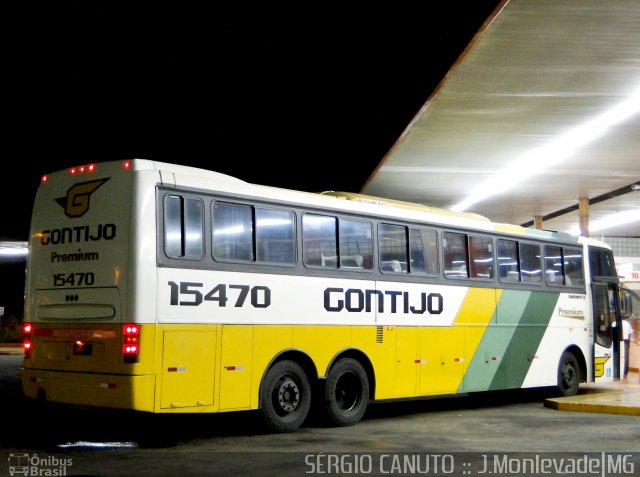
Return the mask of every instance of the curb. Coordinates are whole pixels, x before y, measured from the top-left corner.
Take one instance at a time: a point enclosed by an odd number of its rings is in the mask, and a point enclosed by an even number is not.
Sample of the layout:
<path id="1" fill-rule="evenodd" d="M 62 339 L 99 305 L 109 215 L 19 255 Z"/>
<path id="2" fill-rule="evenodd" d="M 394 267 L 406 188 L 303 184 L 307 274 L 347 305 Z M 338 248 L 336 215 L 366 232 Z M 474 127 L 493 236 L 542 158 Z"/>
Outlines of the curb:
<path id="1" fill-rule="evenodd" d="M 22 343 L 0 343 L 0 355 L 19 355 L 23 354 Z"/>
<path id="2" fill-rule="evenodd" d="M 574 396 L 547 398 L 544 402 L 544 406 L 555 410 L 626 415 L 640 416 L 640 386 L 636 369 L 630 369 L 629 379 L 621 380 L 610 383 L 587 383 L 581 386 L 579 393 Z"/>
<path id="3" fill-rule="evenodd" d="M 546 399 L 544 403 L 545 407 L 561 411 L 568 411 L 627 415 L 640 416 L 640 408 L 634 403 L 625 403 L 625 393 L 612 391 L 607 393 L 607 398 L 611 401 L 608 403 L 600 403 L 589 401 L 589 396 L 584 399 L 569 398 L 552 398 Z"/>

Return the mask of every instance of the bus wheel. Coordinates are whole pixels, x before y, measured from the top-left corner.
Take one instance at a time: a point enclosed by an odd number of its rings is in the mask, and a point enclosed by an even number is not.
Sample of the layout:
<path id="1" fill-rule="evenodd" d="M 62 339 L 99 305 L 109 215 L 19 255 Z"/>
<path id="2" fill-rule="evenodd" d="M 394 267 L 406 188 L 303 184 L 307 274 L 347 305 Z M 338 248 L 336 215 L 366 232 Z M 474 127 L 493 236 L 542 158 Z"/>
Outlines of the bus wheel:
<path id="1" fill-rule="evenodd" d="M 311 402 L 311 387 L 307 376 L 301 366 L 292 361 L 281 361 L 272 366 L 266 374 L 262 383 L 261 402 L 261 409 L 267 426 L 272 430 L 278 432 L 292 432 L 301 426 L 308 414 Z"/>
<path id="2" fill-rule="evenodd" d="M 346 358 L 337 362 L 335 366 L 329 372 L 325 385 L 325 408 L 330 419 L 339 426 L 346 426 L 355 424 L 361 420 L 367 408 L 369 395 L 369 382 L 365 370 L 359 362 L 350 358 Z"/>
<path id="3" fill-rule="evenodd" d="M 559 363 L 557 381 L 557 388 L 561 396 L 572 396 L 577 394 L 579 388 L 580 378 L 580 369 L 577 361 L 574 355 L 570 351 L 565 351 L 562 355 Z"/>

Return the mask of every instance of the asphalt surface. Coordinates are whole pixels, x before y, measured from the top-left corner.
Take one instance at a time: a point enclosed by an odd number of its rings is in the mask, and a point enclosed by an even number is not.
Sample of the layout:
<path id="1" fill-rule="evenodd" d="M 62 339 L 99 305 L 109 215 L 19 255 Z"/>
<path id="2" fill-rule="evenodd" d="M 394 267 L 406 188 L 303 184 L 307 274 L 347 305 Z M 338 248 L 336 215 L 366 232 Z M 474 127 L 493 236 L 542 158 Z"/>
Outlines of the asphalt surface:
<path id="1" fill-rule="evenodd" d="M 30 459 L 29 475 L 133 476 L 216 475 L 277 476 L 330 475 L 498 475 L 583 475 L 574 464 L 590 465 L 594 472 L 585 475 L 637 475 L 640 468 L 640 420 L 636 415 L 594 410 L 556 409 L 549 405 L 548 390 L 523 390 L 404 402 L 373 404 L 359 424 L 349 427 L 333 427 L 312 418 L 297 432 L 273 435 L 260 426 L 255 412 L 212 415 L 152 416 L 87 409 L 37 405 L 23 399 L 20 384 L 21 355 L 0 350 L 0 476 L 9 474 L 21 460 Z M 620 381 L 608 386 L 583 385 L 579 396 L 622 401 L 628 395 L 639 396 L 638 373 L 632 373 L 627 381 Z M 574 469 L 556 468 L 552 473 L 526 464 L 550 462 L 556 466 L 573 462 Z"/>

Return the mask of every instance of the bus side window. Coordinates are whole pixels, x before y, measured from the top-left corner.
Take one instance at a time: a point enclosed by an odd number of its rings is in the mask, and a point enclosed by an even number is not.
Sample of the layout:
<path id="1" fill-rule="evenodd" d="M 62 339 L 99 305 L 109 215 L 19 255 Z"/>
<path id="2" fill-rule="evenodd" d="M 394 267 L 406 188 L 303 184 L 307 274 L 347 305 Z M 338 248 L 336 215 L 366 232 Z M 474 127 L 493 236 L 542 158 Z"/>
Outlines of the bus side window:
<path id="1" fill-rule="evenodd" d="M 217 260 L 231 260 L 252 261 L 254 257 L 253 248 L 253 226 L 252 211 L 251 207 L 247 205 L 226 203 L 215 201 L 212 213 L 212 225 L 213 229 L 212 240 L 212 246 L 213 258 Z"/>
<path id="2" fill-rule="evenodd" d="M 585 283 L 584 279 L 582 251 L 578 249 L 574 249 L 565 247 L 563 251 L 564 261 L 565 285 L 582 287 Z"/>
<path id="3" fill-rule="evenodd" d="M 372 225 L 368 222 L 343 219 L 339 219 L 339 240 L 340 262 L 340 268 L 359 269 L 368 269 L 372 268 L 373 245 L 372 234 Z"/>
<path id="4" fill-rule="evenodd" d="M 546 245 L 544 248 L 545 274 L 547 284 L 552 285 L 563 285 L 563 266 L 562 251 L 561 247 L 557 246 Z"/>
<path id="5" fill-rule="evenodd" d="M 379 250 L 379 262 L 380 270 L 384 273 L 407 273 L 408 250 L 407 247 L 407 228 L 403 226 L 384 224 L 380 224 L 378 228 Z"/>
<path id="6" fill-rule="evenodd" d="M 497 246 L 498 274 L 500 281 L 505 282 L 520 282 L 520 275 L 518 253 L 518 242 L 513 240 L 498 239 Z"/>
<path id="7" fill-rule="evenodd" d="M 410 269 L 410 274 L 427 275 L 438 275 L 438 255 L 437 232 L 434 230 L 409 228 Z"/>
<path id="8" fill-rule="evenodd" d="M 468 262 L 467 239 L 466 235 L 452 232 L 443 232 L 443 239 L 444 261 L 444 273 L 446 277 L 453 278 L 468 278 L 468 273 L 467 266 Z"/>
<path id="9" fill-rule="evenodd" d="M 164 246 L 165 254 L 171 258 L 176 258 L 198 260 L 204 256 L 204 204 L 200 199 L 186 198 L 182 196 L 167 194 L 164 199 Z"/>
<path id="10" fill-rule="evenodd" d="M 255 208 L 256 248 L 256 260 L 263 263 L 282 264 L 293 264 L 296 260 L 295 221 L 293 212 L 289 211 L 260 208 Z"/>
<path id="11" fill-rule="evenodd" d="M 337 217 L 324 216 L 313 214 L 304 214 L 302 223 L 303 233 L 303 258 L 304 264 L 308 266 L 328 268 L 337 268 Z"/>
<path id="12" fill-rule="evenodd" d="M 473 278 L 493 278 L 494 273 L 493 258 L 493 246 L 492 239 L 488 237 L 472 236 L 467 237 L 469 241 L 470 271 L 471 271 L 470 276 Z"/>
<path id="13" fill-rule="evenodd" d="M 521 279 L 523 283 L 542 283 L 542 267 L 540 246 L 536 244 L 526 243 L 519 243 Z"/>

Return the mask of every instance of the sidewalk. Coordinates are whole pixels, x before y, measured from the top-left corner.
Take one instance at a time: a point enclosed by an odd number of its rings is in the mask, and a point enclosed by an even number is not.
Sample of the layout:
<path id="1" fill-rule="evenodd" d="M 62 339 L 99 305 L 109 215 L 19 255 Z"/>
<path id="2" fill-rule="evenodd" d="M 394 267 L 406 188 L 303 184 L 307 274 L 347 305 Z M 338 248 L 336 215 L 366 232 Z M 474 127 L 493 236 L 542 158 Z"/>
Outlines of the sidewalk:
<path id="1" fill-rule="evenodd" d="M 552 409 L 563 411 L 569 411 L 618 414 L 640 416 L 640 384 L 638 371 L 629 371 L 627 379 L 604 384 L 594 383 L 581 384 L 579 392 L 576 396 L 552 398 L 545 399 L 545 406 Z"/>

